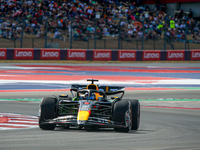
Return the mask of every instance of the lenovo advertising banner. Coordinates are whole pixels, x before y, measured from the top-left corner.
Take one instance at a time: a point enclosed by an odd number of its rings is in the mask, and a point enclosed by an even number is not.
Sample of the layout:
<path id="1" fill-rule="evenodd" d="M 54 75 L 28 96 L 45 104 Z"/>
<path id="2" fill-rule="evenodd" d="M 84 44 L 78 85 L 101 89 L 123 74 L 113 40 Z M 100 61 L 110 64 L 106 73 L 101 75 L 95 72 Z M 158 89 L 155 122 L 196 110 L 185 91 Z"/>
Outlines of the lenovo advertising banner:
<path id="1" fill-rule="evenodd" d="M 87 55 L 86 50 L 76 49 L 75 49 L 68 49 L 67 52 L 67 60 L 86 60 L 86 53 Z"/>
<path id="2" fill-rule="evenodd" d="M 34 50 L 32 49 L 25 48 L 23 49 L 14 49 L 14 59 L 17 60 L 33 60 L 34 56 Z"/>
<path id="3" fill-rule="evenodd" d="M 200 50 L 191 50 L 191 60 L 200 60 Z"/>
<path id="4" fill-rule="evenodd" d="M 60 60 L 60 49 L 41 49 L 41 58 L 40 56 L 41 60 Z"/>
<path id="5" fill-rule="evenodd" d="M 185 51 L 183 50 L 167 50 L 167 60 L 172 60 L 176 61 L 185 60 Z"/>
<path id="6" fill-rule="evenodd" d="M 121 61 L 136 61 L 136 51 L 132 50 L 118 50 L 118 60 Z"/>
<path id="7" fill-rule="evenodd" d="M 157 61 L 161 60 L 161 52 L 156 50 L 144 50 L 143 53 L 143 61 L 156 61 L 157 59 Z"/>
<path id="8" fill-rule="evenodd" d="M 0 49 L 0 60 L 4 60 L 7 59 L 7 49 L 2 49 L 4 48 Z"/>
<path id="9" fill-rule="evenodd" d="M 112 51 L 110 50 L 93 50 L 93 60 L 109 61 L 112 59 Z"/>

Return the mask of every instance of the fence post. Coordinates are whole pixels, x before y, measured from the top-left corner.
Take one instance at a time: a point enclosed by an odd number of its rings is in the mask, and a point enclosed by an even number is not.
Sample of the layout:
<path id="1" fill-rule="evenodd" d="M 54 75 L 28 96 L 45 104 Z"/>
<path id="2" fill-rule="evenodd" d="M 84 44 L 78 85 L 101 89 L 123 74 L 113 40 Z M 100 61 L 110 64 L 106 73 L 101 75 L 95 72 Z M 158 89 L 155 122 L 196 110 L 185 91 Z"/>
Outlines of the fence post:
<path id="1" fill-rule="evenodd" d="M 48 21 L 49 17 L 48 17 L 45 23 L 46 30 L 45 33 L 45 48 L 47 48 L 47 38 L 48 26 Z"/>
<path id="2" fill-rule="evenodd" d="M 21 40 L 21 44 L 20 48 L 23 48 L 23 38 L 25 25 L 25 18 L 22 19 L 23 24 L 22 27 Z"/>
<path id="3" fill-rule="evenodd" d="M 142 50 L 144 50 L 144 33 L 145 35 L 144 26 L 144 19 L 142 22 L 143 27 L 143 31 L 142 42 Z"/>
<path id="4" fill-rule="evenodd" d="M 97 24 L 97 19 L 95 19 L 95 36 L 94 45 L 94 49 L 96 49 L 96 42 L 97 30 L 96 32 Z"/>
<path id="5" fill-rule="evenodd" d="M 120 19 L 119 24 L 119 30 L 118 43 L 118 49 L 122 48 L 121 47 L 121 23 L 122 19 Z"/>
<path id="6" fill-rule="evenodd" d="M 185 21 L 185 50 L 187 50 L 187 18 Z"/>
<path id="7" fill-rule="evenodd" d="M 71 24 L 70 29 L 71 27 L 70 34 L 70 49 L 72 49 L 72 35 L 73 31 L 72 33 L 73 29 L 73 22 L 74 18 L 71 18 Z"/>
<path id="8" fill-rule="evenodd" d="M 164 26 L 164 50 L 166 50 L 166 25 L 167 21 L 166 19 Z"/>

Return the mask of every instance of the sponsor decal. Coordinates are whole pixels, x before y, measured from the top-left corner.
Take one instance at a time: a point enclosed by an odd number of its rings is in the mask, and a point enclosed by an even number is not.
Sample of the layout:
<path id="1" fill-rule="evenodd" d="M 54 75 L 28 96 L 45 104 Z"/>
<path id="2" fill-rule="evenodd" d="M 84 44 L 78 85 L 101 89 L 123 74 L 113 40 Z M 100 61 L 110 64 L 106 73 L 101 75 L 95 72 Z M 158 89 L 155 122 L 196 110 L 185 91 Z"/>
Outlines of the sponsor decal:
<path id="1" fill-rule="evenodd" d="M 94 50 L 93 53 L 93 60 L 107 60 L 107 61 L 111 60 L 112 56 L 112 54 L 111 50 Z"/>
<path id="2" fill-rule="evenodd" d="M 191 60 L 200 60 L 200 50 L 191 50 Z"/>
<path id="3" fill-rule="evenodd" d="M 41 60 L 60 60 L 60 49 L 41 49 Z"/>
<path id="4" fill-rule="evenodd" d="M 71 49 L 73 50 L 67 50 L 67 60 L 86 60 L 86 50 L 77 50 L 73 49 L 75 50 Z"/>
<path id="5" fill-rule="evenodd" d="M 161 58 L 161 52 L 159 51 L 143 51 L 143 60 L 149 61 L 150 60 L 160 60 Z"/>
<path id="6" fill-rule="evenodd" d="M 4 60 L 7 59 L 7 49 L 0 49 L 0 60 Z"/>
<path id="7" fill-rule="evenodd" d="M 167 60 L 185 60 L 185 51 L 183 50 L 168 50 L 167 53 Z"/>
<path id="8" fill-rule="evenodd" d="M 17 60 L 33 60 L 34 56 L 34 50 L 32 49 L 14 49 L 14 59 Z"/>
<path id="9" fill-rule="evenodd" d="M 136 51 L 130 50 L 118 50 L 118 60 L 123 61 L 135 61 L 136 59 Z"/>

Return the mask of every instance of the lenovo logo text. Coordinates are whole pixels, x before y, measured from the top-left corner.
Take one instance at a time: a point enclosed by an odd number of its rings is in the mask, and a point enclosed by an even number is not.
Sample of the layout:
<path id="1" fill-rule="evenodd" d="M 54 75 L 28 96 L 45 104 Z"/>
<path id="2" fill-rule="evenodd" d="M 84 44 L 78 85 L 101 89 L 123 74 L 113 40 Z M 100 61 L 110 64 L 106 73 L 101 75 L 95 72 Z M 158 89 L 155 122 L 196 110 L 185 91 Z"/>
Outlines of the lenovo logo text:
<path id="1" fill-rule="evenodd" d="M 94 52 L 94 58 L 110 58 L 110 53 L 108 52 Z"/>
<path id="2" fill-rule="evenodd" d="M 192 58 L 200 58 L 200 52 L 192 52 Z"/>
<path id="3" fill-rule="evenodd" d="M 15 56 L 18 57 L 32 57 L 32 55 L 33 55 L 31 51 L 20 51 L 16 50 Z"/>
<path id="4" fill-rule="evenodd" d="M 119 57 L 122 58 L 135 58 L 135 53 L 123 52 L 118 53 L 120 54 Z"/>
<path id="5" fill-rule="evenodd" d="M 52 52 L 46 51 L 42 51 L 42 57 L 59 57 L 59 52 Z"/>
<path id="6" fill-rule="evenodd" d="M 151 58 L 159 58 L 159 53 L 148 53 L 144 52 L 144 58 L 148 58 L 146 59 Z"/>
<path id="7" fill-rule="evenodd" d="M 69 51 L 69 56 L 67 57 L 72 58 L 85 58 L 85 52 L 73 52 Z"/>
<path id="8" fill-rule="evenodd" d="M 179 53 L 173 52 L 172 53 L 168 52 L 168 58 L 183 58 L 184 56 L 184 54 L 183 53 Z"/>

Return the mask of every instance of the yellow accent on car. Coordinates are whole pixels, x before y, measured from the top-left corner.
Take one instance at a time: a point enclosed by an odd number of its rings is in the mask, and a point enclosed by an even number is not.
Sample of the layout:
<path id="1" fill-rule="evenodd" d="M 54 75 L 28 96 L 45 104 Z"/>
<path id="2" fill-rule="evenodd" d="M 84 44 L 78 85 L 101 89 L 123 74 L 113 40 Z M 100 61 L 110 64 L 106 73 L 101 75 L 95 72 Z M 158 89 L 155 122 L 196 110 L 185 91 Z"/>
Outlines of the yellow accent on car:
<path id="1" fill-rule="evenodd" d="M 88 86 L 87 84 L 87 89 L 89 89 L 98 90 L 98 86 L 95 84 L 89 84 Z"/>
<path id="2" fill-rule="evenodd" d="M 91 114 L 87 111 L 79 111 L 78 113 L 77 120 L 83 121 L 88 120 L 88 119 L 90 115 Z"/>
<path id="3" fill-rule="evenodd" d="M 109 91 L 109 87 L 107 85 L 106 87 L 106 91 Z"/>

